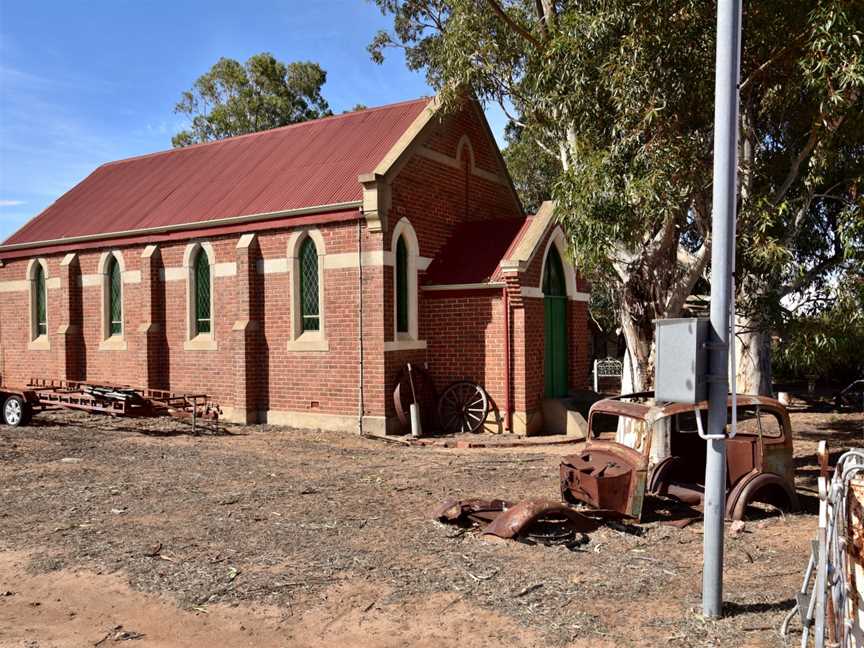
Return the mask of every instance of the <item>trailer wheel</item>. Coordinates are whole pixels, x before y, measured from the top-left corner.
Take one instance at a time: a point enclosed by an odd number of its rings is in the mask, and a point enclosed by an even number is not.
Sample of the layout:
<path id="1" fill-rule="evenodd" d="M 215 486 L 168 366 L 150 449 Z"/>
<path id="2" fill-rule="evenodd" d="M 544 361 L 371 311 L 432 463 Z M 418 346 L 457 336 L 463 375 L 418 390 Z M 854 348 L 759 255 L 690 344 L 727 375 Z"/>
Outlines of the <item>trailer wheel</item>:
<path id="1" fill-rule="evenodd" d="M 17 427 L 29 424 L 32 413 L 29 406 L 21 396 L 12 394 L 6 399 L 3 406 L 2 417 L 4 422 L 8 425 L 13 427 Z"/>

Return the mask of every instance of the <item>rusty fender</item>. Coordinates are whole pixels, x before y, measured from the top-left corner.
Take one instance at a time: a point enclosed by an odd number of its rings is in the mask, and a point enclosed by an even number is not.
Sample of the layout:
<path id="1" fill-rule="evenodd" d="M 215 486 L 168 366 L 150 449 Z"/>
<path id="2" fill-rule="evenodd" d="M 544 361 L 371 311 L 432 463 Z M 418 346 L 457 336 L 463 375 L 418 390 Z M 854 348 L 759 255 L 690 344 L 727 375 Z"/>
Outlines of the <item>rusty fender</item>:
<path id="1" fill-rule="evenodd" d="M 485 524 L 491 521 L 503 511 L 513 506 L 510 502 L 497 499 L 493 500 L 475 499 L 460 500 L 450 499 L 435 507 L 432 513 L 432 517 L 441 522 L 455 524 L 469 524 L 473 522 Z"/>
<path id="2" fill-rule="evenodd" d="M 482 535 L 494 536 L 504 539 L 513 539 L 525 534 L 536 523 L 548 519 L 564 519 L 569 527 L 578 532 L 586 533 L 596 530 L 600 525 L 599 521 L 590 518 L 563 504 L 549 500 L 528 500 L 519 503 L 501 513 L 483 530 Z"/>

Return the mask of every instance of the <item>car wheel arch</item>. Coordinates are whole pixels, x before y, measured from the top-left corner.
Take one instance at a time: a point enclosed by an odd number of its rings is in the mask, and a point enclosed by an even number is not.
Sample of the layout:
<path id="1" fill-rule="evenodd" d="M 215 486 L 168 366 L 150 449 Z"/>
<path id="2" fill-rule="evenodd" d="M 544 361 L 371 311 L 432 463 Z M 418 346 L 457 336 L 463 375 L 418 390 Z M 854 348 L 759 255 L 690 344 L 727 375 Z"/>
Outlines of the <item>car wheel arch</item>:
<path id="1" fill-rule="evenodd" d="M 767 491 L 780 492 L 786 500 L 785 512 L 795 512 L 798 508 L 798 500 L 796 492 L 783 477 L 772 473 L 757 473 L 741 481 L 729 494 L 727 502 L 727 516 L 734 520 L 742 520 L 749 504 L 754 501 L 758 501 L 759 494 Z"/>

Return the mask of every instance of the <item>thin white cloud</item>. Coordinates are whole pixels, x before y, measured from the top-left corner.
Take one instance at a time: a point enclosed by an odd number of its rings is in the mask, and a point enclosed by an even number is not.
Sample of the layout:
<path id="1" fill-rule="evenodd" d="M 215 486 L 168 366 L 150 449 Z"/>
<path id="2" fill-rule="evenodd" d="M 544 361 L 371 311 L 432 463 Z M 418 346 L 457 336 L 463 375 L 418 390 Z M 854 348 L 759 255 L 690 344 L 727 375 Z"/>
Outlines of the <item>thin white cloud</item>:
<path id="1" fill-rule="evenodd" d="M 16 200 L 0 199 L 0 207 L 8 207 L 17 206 L 25 204 L 25 201 L 20 200 Z"/>

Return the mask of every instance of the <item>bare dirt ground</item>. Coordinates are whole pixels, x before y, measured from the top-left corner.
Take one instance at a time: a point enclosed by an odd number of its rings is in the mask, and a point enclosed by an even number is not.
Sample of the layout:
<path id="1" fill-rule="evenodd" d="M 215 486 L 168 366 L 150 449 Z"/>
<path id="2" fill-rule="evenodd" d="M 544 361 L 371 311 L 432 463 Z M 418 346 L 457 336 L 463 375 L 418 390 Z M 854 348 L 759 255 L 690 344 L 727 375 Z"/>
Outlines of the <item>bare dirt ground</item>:
<path id="1" fill-rule="evenodd" d="M 799 487 L 806 512 L 748 522 L 744 534 L 727 538 L 726 618 L 710 623 L 699 618 L 701 575 L 701 522 L 682 529 L 657 524 L 645 525 L 642 536 L 602 527 L 576 550 L 482 541 L 477 535 L 430 521 L 429 509 L 447 497 L 558 498 L 558 459 L 579 446 L 463 450 L 396 446 L 347 435 L 257 426 L 229 428 L 227 435 L 190 436 L 187 427 L 169 420 L 120 420 L 57 413 L 40 415 L 26 429 L 0 429 L 0 647 L 42 648 L 107 646 L 134 640 L 130 646 L 382 647 L 591 646 L 782 646 L 775 630 L 793 603 L 814 532 L 815 442 L 827 437 L 834 449 L 864 444 L 864 418 L 861 414 L 794 413 Z"/>

